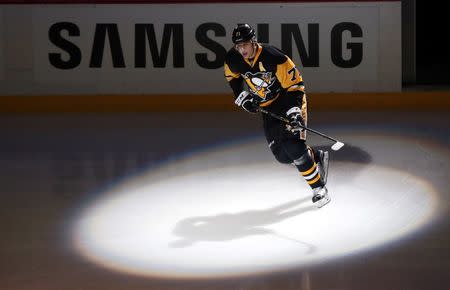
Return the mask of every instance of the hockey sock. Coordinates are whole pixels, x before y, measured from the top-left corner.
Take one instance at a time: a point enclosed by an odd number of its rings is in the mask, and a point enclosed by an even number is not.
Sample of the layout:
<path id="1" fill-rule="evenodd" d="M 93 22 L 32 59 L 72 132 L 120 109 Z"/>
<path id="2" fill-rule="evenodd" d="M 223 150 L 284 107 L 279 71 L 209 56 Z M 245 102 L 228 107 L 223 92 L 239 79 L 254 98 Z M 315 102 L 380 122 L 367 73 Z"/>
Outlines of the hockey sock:
<path id="1" fill-rule="evenodd" d="M 312 157 L 312 154 L 310 154 L 309 151 L 299 158 L 295 160 L 294 159 L 294 163 L 297 168 L 302 175 L 305 180 L 310 186 L 310 187 L 314 189 L 315 188 L 324 186 L 324 184 L 321 178 L 317 164 Z"/>

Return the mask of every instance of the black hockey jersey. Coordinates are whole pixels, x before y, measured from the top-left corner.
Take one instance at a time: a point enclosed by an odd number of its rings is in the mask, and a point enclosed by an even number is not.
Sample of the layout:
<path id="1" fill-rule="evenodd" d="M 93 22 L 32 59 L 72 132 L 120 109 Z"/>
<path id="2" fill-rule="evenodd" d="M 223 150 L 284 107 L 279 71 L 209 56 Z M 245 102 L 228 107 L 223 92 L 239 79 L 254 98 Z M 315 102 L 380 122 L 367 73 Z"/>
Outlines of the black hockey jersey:
<path id="1" fill-rule="evenodd" d="M 268 106 L 283 93 L 291 92 L 298 97 L 301 105 L 301 100 L 304 93 L 304 85 L 302 77 L 292 60 L 280 50 L 273 46 L 269 45 L 257 44 L 257 50 L 254 59 L 250 61 L 242 57 L 237 50 L 233 48 L 228 51 L 225 60 L 224 69 L 226 78 L 234 92 L 235 99 L 244 89 L 262 98 L 260 106 Z"/>

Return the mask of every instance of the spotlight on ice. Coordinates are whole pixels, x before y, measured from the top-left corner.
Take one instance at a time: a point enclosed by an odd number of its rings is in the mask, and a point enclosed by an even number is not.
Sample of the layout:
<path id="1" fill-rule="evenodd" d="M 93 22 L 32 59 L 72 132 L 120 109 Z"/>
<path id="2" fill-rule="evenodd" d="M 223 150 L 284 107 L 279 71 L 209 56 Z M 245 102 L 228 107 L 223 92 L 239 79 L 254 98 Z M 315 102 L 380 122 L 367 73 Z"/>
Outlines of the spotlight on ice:
<path id="1" fill-rule="evenodd" d="M 75 224 L 73 234 L 74 245 L 81 255 L 95 263 L 113 270 L 145 276 L 196 278 L 251 275 L 306 266 L 378 248 L 389 244 L 415 232 L 430 222 L 435 214 L 438 196 L 429 182 L 413 174 L 385 165 L 383 147 L 389 145 L 391 150 L 412 148 L 406 141 L 361 136 L 350 140 L 372 155 L 372 162 L 366 164 L 332 159 L 328 179 L 328 185 L 331 202 L 319 210 L 311 202 L 311 192 L 294 167 L 276 163 L 262 139 L 251 142 L 204 151 L 183 159 L 174 161 L 132 178 L 105 192 L 102 197 L 84 210 Z"/>

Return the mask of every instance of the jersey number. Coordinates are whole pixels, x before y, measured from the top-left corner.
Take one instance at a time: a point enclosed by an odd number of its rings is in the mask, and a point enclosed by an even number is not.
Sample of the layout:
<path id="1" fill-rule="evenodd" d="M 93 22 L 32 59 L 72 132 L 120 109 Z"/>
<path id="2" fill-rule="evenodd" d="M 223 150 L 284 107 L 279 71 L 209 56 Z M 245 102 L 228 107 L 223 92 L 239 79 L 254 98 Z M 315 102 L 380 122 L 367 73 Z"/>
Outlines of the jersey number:
<path id="1" fill-rule="evenodd" d="M 287 72 L 289 73 L 287 74 L 292 74 L 291 81 L 295 81 L 296 79 L 296 72 L 295 74 L 296 70 L 296 67 L 295 66 Z"/>

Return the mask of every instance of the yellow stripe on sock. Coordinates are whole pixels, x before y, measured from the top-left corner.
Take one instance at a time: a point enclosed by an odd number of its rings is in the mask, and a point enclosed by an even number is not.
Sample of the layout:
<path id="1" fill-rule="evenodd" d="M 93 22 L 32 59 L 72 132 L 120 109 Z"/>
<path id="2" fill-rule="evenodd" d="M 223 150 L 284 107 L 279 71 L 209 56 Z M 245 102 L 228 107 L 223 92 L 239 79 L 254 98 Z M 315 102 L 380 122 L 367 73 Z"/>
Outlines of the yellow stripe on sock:
<path id="1" fill-rule="evenodd" d="M 304 176 L 310 175 L 309 174 L 314 171 L 317 165 L 315 162 L 314 165 L 308 170 L 304 172 L 302 172 L 300 173 Z"/>
<path id="2" fill-rule="evenodd" d="M 320 173 L 317 174 L 317 175 L 313 180 L 307 181 L 310 185 L 316 182 L 320 179 Z"/>

